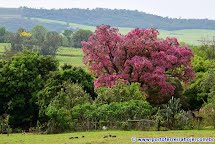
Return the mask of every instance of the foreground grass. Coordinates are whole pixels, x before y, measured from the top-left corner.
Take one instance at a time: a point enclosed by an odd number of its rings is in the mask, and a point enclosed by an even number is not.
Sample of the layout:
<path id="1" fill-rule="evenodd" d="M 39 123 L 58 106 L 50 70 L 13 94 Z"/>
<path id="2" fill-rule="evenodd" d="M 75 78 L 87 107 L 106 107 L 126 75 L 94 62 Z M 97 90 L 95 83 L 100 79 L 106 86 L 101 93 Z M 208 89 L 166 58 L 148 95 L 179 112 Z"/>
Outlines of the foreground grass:
<path id="1" fill-rule="evenodd" d="M 210 137 L 215 139 L 215 130 L 183 130 L 179 131 L 128 131 L 104 131 L 82 132 L 69 133 L 61 134 L 50 135 L 28 134 L 11 134 L 10 136 L 4 135 L 0 135 L 0 144 L 128 144 L 132 143 L 131 140 L 132 137 L 143 138 L 151 138 L 156 137 L 154 138 L 163 137 L 195 137 L 193 138 L 202 137 Z M 116 138 L 112 137 L 104 138 L 103 137 L 110 134 L 116 136 Z M 71 137 L 80 137 L 76 139 L 68 139 Z M 84 138 L 81 137 L 84 136 Z"/>

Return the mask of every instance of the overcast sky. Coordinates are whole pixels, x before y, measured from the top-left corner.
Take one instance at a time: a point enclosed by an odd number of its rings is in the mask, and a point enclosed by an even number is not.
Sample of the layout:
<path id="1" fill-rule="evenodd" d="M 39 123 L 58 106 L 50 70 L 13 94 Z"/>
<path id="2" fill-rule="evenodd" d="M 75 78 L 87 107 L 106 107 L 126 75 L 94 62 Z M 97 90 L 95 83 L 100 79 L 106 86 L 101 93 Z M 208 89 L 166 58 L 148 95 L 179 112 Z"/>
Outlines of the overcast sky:
<path id="1" fill-rule="evenodd" d="M 203 18 L 214 19 L 215 21 L 215 0 L 0 0 L 0 7 L 17 7 L 24 6 L 36 8 L 47 8 L 49 9 L 54 8 L 58 9 L 59 8 L 90 8 L 90 9 L 99 7 L 102 8 L 108 8 L 115 9 L 113 8 L 124 9 L 137 10 L 166 17 L 166 16 L 170 17 L 179 18 Z"/>

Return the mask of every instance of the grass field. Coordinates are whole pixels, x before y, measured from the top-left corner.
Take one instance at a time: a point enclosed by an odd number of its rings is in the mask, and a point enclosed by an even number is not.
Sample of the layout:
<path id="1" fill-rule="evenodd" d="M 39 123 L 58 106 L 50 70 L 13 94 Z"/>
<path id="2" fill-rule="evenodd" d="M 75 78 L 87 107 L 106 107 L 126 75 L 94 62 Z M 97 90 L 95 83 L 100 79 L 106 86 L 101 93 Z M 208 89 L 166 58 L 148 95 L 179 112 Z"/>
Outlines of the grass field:
<path id="1" fill-rule="evenodd" d="M 66 64 L 64 63 L 71 64 L 73 66 L 83 67 L 84 66 L 82 62 L 82 57 L 77 57 L 63 56 L 56 56 L 56 57 L 59 61 L 60 65 Z"/>
<path id="2" fill-rule="evenodd" d="M 141 138 L 146 138 L 173 137 L 191 137 L 195 138 L 200 137 L 210 137 L 214 139 L 215 139 L 215 130 L 189 130 L 185 131 L 183 130 L 181 131 L 159 131 L 161 132 L 155 131 L 103 131 L 83 132 L 79 132 L 60 134 L 50 135 L 28 134 L 12 134 L 8 136 L 6 135 L 0 135 L 0 144 L 128 144 L 132 143 L 131 140 L 132 137 Z M 109 134 L 114 135 L 117 137 L 112 137 L 104 138 L 102 137 L 109 135 Z M 71 137 L 80 137 L 76 139 L 68 139 Z M 196 142 L 196 144 L 199 144 L 203 142 L 201 142 Z M 215 142 L 211 142 L 211 143 L 215 143 Z M 155 142 L 158 144 L 160 143 Z M 84 138 L 81 137 L 84 136 Z"/>
<path id="3" fill-rule="evenodd" d="M 82 50 L 78 48 L 72 48 L 64 47 L 60 47 L 57 53 L 57 56 L 56 57 L 59 61 L 60 65 L 63 65 L 65 63 L 70 64 L 74 66 L 77 66 L 84 67 L 83 63 L 82 62 L 83 57 Z M 0 55 L 2 55 L 4 51 L 5 46 L 9 46 L 9 44 L 5 43 L 0 43 Z"/>
<path id="4" fill-rule="evenodd" d="M 61 55 L 66 54 L 76 56 L 81 56 L 82 57 L 83 56 L 82 51 L 80 48 L 72 48 L 64 47 L 60 47 L 59 51 L 56 53 L 61 54 L 63 54 Z"/>
<path id="5" fill-rule="evenodd" d="M 78 48 L 74 48 L 60 47 L 59 51 L 56 53 L 59 54 L 55 57 L 59 60 L 60 65 L 63 65 L 65 63 L 70 64 L 74 66 L 77 66 L 84 67 L 82 60 L 83 58 L 82 50 Z"/>
<path id="6" fill-rule="evenodd" d="M 201 44 L 197 41 L 200 40 L 204 37 L 206 37 L 213 38 L 211 37 L 215 36 L 215 30 L 211 30 L 197 29 L 187 29 L 185 30 L 177 30 L 171 31 L 163 30 L 159 30 L 160 34 L 159 38 L 166 38 L 167 36 L 172 37 L 177 37 L 180 42 L 184 42 L 188 44 L 195 45 L 199 45 Z M 78 28 L 85 29 L 93 31 L 95 30 L 95 27 L 93 26 L 82 25 L 82 24 L 69 23 L 70 26 L 74 28 Z M 37 20 L 49 23 L 54 23 L 67 24 L 66 22 L 62 21 L 53 20 L 37 18 L 31 18 Z M 129 32 L 132 28 L 120 27 L 119 28 L 120 32 L 123 34 L 125 34 Z"/>

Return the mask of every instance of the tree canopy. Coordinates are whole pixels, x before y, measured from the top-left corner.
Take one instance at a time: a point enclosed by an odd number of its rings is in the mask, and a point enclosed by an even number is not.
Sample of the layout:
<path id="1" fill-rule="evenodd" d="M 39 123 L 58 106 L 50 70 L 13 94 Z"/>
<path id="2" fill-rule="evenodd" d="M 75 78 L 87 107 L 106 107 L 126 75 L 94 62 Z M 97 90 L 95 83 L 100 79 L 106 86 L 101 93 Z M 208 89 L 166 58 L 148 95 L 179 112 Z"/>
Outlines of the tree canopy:
<path id="1" fill-rule="evenodd" d="M 81 48 L 82 45 L 81 44 L 82 41 L 87 41 L 89 37 L 92 33 L 90 30 L 85 30 L 81 29 L 77 31 L 72 35 L 72 46 L 77 48 Z"/>
<path id="2" fill-rule="evenodd" d="M 35 126 L 38 118 L 38 108 L 36 103 L 37 99 L 36 93 L 43 87 L 44 82 L 47 78 L 50 71 L 55 71 L 58 66 L 58 62 L 54 58 L 50 57 L 46 57 L 42 56 L 37 53 L 33 53 L 26 51 L 23 53 L 15 56 L 11 59 L 7 61 L 1 61 L 0 66 L 0 88 L 1 86 L 0 93 L 0 115 L 6 113 L 10 115 L 10 125 L 14 128 L 20 127 L 21 128 L 28 128 L 31 126 Z"/>

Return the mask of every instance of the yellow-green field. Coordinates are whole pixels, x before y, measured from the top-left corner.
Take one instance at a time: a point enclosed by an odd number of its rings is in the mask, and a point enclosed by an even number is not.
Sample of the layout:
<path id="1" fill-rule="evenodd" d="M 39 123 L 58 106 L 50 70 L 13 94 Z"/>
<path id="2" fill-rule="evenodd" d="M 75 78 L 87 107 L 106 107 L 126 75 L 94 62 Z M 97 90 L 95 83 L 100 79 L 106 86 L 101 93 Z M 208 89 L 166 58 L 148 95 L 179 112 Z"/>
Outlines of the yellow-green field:
<path id="1" fill-rule="evenodd" d="M 210 137 L 214 139 L 215 139 L 215 130 L 183 130 L 179 131 L 103 131 L 83 132 L 79 132 L 60 134 L 51 135 L 29 134 L 12 134 L 8 136 L 6 135 L 0 135 L 0 144 L 128 144 L 132 143 L 131 140 L 132 137 L 139 138 L 149 138 L 170 137 L 191 137 L 195 138 L 202 137 Z M 109 135 L 114 135 L 117 137 L 112 137 L 104 138 L 102 137 Z M 202 142 L 195 142 L 195 144 L 200 144 L 204 142 Z M 79 138 L 69 139 L 72 137 L 77 137 Z M 169 144 L 174 142 L 164 142 Z M 215 142 L 209 142 L 211 143 L 215 143 Z M 158 142 L 155 143 L 159 144 Z M 81 137 L 84 136 L 84 138 Z M 139 142 L 134 142 L 137 143 Z"/>

